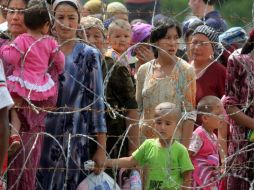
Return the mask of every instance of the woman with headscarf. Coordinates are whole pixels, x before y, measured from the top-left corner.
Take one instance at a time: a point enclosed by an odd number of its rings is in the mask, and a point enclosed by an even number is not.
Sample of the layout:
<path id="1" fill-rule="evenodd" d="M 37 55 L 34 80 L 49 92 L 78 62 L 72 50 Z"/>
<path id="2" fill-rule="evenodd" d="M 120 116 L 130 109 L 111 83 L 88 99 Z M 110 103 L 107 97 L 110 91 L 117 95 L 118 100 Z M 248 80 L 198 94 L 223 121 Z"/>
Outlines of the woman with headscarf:
<path id="1" fill-rule="evenodd" d="M 196 85 L 197 89 L 196 94 L 196 102 L 199 102 L 200 99 L 205 96 L 212 95 L 216 96 L 220 98 L 224 95 L 225 85 L 226 72 L 226 68 L 222 65 L 217 62 L 220 51 L 218 44 L 218 33 L 212 28 L 206 25 L 200 25 L 193 31 L 192 38 L 190 48 L 192 59 L 191 63 L 194 67 L 196 74 Z"/>
<path id="2" fill-rule="evenodd" d="M 22 190 L 31 189 L 31 190 L 35 189 L 36 174 L 36 170 L 38 166 L 41 152 L 42 142 L 42 138 L 39 134 L 45 130 L 45 126 L 44 121 L 46 113 L 42 112 L 36 113 L 26 102 L 24 106 L 23 104 L 17 111 L 19 117 L 21 121 L 20 135 L 22 142 L 22 146 L 15 156 L 9 158 L 8 175 L 8 185 L 7 189 L 18 189 Z M 26 27 L 24 23 L 24 13 L 23 11 L 26 7 L 29 1 L 30 0 L 9 0 L 7 6 L 7 15 L 6 19 L 8 24 L 8 33 L 4 37 L 0 39 L 0 46 L 12 42 L 17 36 L 26 32 L 27 31 Z M 39 102 L 31 102 L 39 107 L 49 107 L 53 105 L 56 99 L 54 96 L 50 101 L 38 103 Z M 12 73 L 13 69 L 13 65 L 3 62 L 4 67 L 6 76 L 7 77 Z M 53 70 L 49 71 L 53 79 L 57 84 L 56 76 Z"/>
<path id="3" fill-rule="evenodd" d="M 254 96 L 254 57 L 254 28 L 250 33 L 248 41 L 244 45 L 240 54 L 234 53 L 229 57 L 227 67 L 227 72 L 225 96 L 223 99 L 226 107 L 226 110 L 230 117 L 230 125 L 228 145 L 228 157 L 227 162 L 229 170 L 225 171 L 229 174 L 227 189 L 237 189 L 246 190 L 254 188 L 253 183 L 254 172 L 253 171 L 253 156 L 254 152 L 253 150 L 254 132 L 253 134 L 254 126 L 254 108 L 253 104 Z"/>
<path id="4" fill-rule="evenodd" d="M 55 16 L 54 26 L 59 44 L 61 44 L 60 48 L 65 55 L 65 67 L 64 74 L 60 77 L 59 94 L 57 102 L 57 111 L 60 113 L 49 114 L 46 120 L 46 131 L 52 136 L 46 135 L 44 140 L 43 153 L 41 159 L 41 169 L 38 173 L 38 189 L 62 189 L 75 190 L 79 183 L 89 174 L 84 169 L 84 162 L 88 160 L 94 160 L 96 164 L 96 168 L 95 172 L 99 173 L 105 159 L 105 155 L 106 137 L 105 139 L 106 127 L 104 117 L 103 88 L 102 83 L 101 60 L 100 54 L 96 49 L 91 47 L 77 39 L 77 31 L 80 20 L 80 5 L 78 0 L 56 0 L 53 4 L 54 18 Z M 98 143 L 94 149 L 94 154 L 90 156 L 91 141 L 88 137 L 96 139 Z"/>

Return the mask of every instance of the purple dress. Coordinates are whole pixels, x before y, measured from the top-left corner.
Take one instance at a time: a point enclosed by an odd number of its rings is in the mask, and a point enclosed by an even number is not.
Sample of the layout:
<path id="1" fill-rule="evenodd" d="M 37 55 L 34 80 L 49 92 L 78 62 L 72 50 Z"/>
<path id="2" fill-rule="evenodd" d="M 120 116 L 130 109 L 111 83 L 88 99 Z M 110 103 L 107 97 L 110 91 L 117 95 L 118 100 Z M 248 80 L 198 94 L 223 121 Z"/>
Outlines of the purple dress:
<path id="1" fill-rule="evenodd" d="M 247 115 L 253 118 L 254 116 L 254 107 L 252 102 L 254 97 L 254 61 L 249 54 L 245 55 L 233 54 L 229 57 L 228 64 L 228 71 L 227 75 L 225 96 L 223 101 L 225 105 L 236 105 Z M 229 173 L 228 182 L 228 190 L 235 189 L 247 190 L 250 188 L 250 184 L 253 179 L 253 154 L 254 156 L 253 146 L 250 146 L 251 142 L 247 140 L 247 135 L 250 129 L 236 124 L 232 119 L 230 122 L 229 140 L 228 147 L 228 175 Z M 242 151 L 239 153 L 237 152 Z"/>

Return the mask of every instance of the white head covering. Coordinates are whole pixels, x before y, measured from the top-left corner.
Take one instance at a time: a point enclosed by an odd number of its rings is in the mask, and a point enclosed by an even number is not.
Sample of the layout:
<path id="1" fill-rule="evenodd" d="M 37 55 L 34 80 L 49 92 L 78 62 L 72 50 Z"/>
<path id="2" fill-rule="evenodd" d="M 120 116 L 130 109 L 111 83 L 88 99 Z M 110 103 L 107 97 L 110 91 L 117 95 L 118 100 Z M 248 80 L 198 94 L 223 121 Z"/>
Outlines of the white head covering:
<path id="1" fill-rule="evenodd" d="M 78 10 L 79 12 L 81 9 L 81 5 L 79 1 L 77 0 L 55 0 L 53 4 L 53 10 L 54 12 L 57 6 L 58 5 L 63 2 L 70 2 L 74 4 Z"/>

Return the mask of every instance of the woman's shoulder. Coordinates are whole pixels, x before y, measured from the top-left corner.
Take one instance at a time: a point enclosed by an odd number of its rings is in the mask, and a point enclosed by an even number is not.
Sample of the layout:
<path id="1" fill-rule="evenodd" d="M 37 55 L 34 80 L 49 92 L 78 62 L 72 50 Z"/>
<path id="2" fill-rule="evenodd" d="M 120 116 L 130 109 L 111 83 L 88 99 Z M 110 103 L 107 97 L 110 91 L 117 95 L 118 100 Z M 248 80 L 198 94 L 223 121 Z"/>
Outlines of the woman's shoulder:
<path id="1" fill-rule="evenodd" d="M 138 70 L 138 74 L 144 73 L 143 74 L 152 66 L 152 65 L 154 61 L 154 59 L 150 61 L 145 63 L 146 64 L 141 65 Z"/>
<path id="2" fill-rule="evenodd" d="M 189 70 L 193 70 L 194 72 L 194 69 L 192 65 L 187 62 L 183 59 L 182 58 L 178 58 L 177 64 L 183 69 Z"/>

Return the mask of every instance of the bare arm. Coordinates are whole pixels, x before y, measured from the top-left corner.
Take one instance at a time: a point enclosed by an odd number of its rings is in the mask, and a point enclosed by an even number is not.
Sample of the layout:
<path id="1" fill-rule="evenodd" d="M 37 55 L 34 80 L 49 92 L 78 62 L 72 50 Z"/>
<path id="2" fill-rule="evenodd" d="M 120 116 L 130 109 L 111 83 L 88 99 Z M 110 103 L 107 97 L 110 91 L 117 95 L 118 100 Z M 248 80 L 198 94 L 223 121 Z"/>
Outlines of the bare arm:
<path id="1" fill-rule="evenodd" d="M 128 156 L 130 157 L 125 157 L 117 159 L 110 159 L 106 160 L 106 167 L 110 167 L 110 168 L 114 167 L 125 168 L 132 168 L 137 166 L 138 164 L 138 162 L 132 157 L 134 156 Z"/>
<path id="2" fill-rule="evenodd" d="M 192 171 L 187 171 L 183 173 L 183 181 L 182 185 L 181 190 L 189 190 L 189 188 L 187 187 L 191 187 L 192 177 Z"/>
<path id="3" fill-rule="evenodd" d="M 132 110 L 128 110 L 127 117 L 135 120 L 126 119 L 126 126 L 128 126 L 132 125 L 129 131 L 128 136 L 129 142 L 128 147 L 128 154 L 131 155 L 139 146 L 139 127 L 137 123 L 138 118 L 138 114 L 136 109 L 130 109 Z"/>
<path id="4" fill-rule="evenodd" d="M 237 124 L 241 125 L 250 129 L 253 129 L 254 131 L 254 119 L 248 116 L 244 113 L 241 111 L 240 110 L 237 106 L 227 106 L 226 109 L 227 112 L 232 119 L 234 119 L 234 120 Z"/>
<path id="5" fill-rule="evenodd" d="M 99 174 L 101 170 L 102 169 L 106 159 L 106 134 L 104 133 L 97 133 L 96 135 L 97 139 L 97 143 L 98 143 L 96 152 L 95 153 L 93 157 L 93 161 L 97 162 L 96 163 L 96 167 L 94 171 L 97 174 Z"/>
<path id="6" fill-rule="evenodd" d="M 1 169 L 3 165 L 7 150 L 8 150 L 8 139 L 9 135 L 8 120 L 8 109 L 6 108 L 2 108 L 4 109 L 0 109 L 0 148 L 1 152 L 0 157 L 0 175 L 1 173 Z"/>
<path id="7" fill-rule="evenodd" d="M 194 126 L 194 121 L 189 119 L 185 120 L 183 121 L 182 140 L 182 144 L 188 149 L 192 135 Z"/>
<path id="8" fill-rule="evenodd" d="M 228 127 L 226 122 L 223 122 L 223 126 L 218 129 L 218 135 L 219 151 L 221 159 L 221 163 L 223 164 L 225 160 L 225 159 L 227 156 L 227 139 Z"/>

